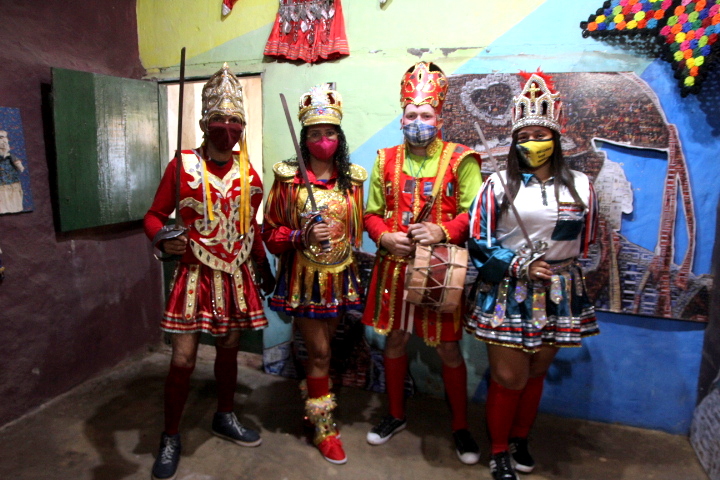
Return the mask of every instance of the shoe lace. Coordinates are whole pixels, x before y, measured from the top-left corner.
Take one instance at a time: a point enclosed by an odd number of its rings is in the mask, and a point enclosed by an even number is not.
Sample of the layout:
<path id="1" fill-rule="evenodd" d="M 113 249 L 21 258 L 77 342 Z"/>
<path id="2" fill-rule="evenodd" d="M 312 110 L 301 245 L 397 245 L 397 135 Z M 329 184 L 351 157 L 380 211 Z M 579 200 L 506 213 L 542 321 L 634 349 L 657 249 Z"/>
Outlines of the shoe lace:
<path id="1" fill-rule="evenodd" d="M 172 440 L 168 438 L 165 442 L 165 444 L 161 452 L 161 463 L 168 463 L 172 462 L 172 460 L 175 454 L 176 447 Z"/>
<path id="2" fill-rule="evenodd" d="M 240 423 L 235 414 L 230 415 L 230 421 L 233 427 L 242 435 L 248 430 Z"/>
<path id="3" fill-rule="evenodd" d="M 393 417 L 389 415 L 382 419 L 378 426 L 377 430 L 380 434 L 384 436 L 390 433 L 395 427 L 395 423 L 399 421 Z"/>

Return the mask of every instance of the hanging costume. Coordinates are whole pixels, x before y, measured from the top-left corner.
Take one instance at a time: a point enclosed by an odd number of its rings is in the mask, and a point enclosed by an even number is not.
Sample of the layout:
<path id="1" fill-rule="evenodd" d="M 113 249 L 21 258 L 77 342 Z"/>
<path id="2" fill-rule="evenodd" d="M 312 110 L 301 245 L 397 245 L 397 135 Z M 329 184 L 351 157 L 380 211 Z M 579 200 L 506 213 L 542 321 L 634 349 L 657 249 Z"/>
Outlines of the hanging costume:
<path id="1" fill-rule="evenodd" d="M 313 212 L 308 191 L 299 167 L 298 160 L 276 163 L 273 167 L 275 179 L 266 204 L 263 237 L 269 251 L 278 256 L 276 291 L 269 302 L 270 308 L 298 318 L 331 319 L 341 317 L 347 310 L 362 310 L 362 303 L 359 276 L 352 249 L 360 248 L 362 241 L 363 183 L 367 177 L 366 171 L 360 166 L 349 164 L 347 173 L 352 184 L 347 192 L 340 188 L 335 152 L 332 157 L 334 170 L 327 181 L 317 179 L 308 160 L 306 164 L 307 173 L 318 212 Z M 327 461 L 340 465 L 347 460 L 332 413 L 336 406 L 335 395 L 330 392 L 330 380 L 328 376 L 314 377 L 308 376 L 301 384 L 306 417 L 315 427 L 314 442 Z M 340 126 L 342 115 L 342 97 L 327 84 L 321 84 L 310 89 L 300 100 L 298 117 L 305 128 L 315 125 Z M 309 242 L 309 235 L 319 212 L 331 232 L 328 249 Z"/>
<path id="2" fill-rule="evenodd" d="M 263 54 L 291 60 L 302 60 L 308 63 L 313 63 L 324 60 L 330 60 L 349 55 L 349 48 L 345 31 L 344 20 L 342 12 L 341 0 L 281 0 L 278 13 Z"/>
<path id="3" fill-rule="evenodd" d="M 469 316 L 467 329 L 486 342 L 535 352 L 544 343 L 557 346 L 579 346 L 581 338 L 599 333 L 593 306 L 588 298 L 581 269 L 576 259 L 581 251 L 586 252 L 595 235 L 597 220 L 596 197 L 592 186 L 584 172 L 572 171 L 575 188 L 584 205 L 579 204 L 564 185 L 556 191 L 552 177 L 543 183 L 530 173 L 524 173 L 514 203 L 534 245 L 542 245 L 541 251 L 529 249 L 519 225 L 510 208 L 501 215 L 499 210 L 506 195 L 498 176 L 506 177 L 506 170 L 494 174 L 488 179 L 471 208 L 469 249 L 478 273 L 477 297 L 474 310 Z M 560 134 L 560 102 L 541 76 L 534 74 L 516 100 L 513 132 L 532 125 L 544 126 Z M 549 282 L 532 282 L 527 279 L 527 267 L 540 256 L 552 267 L 553 275 Z"/>

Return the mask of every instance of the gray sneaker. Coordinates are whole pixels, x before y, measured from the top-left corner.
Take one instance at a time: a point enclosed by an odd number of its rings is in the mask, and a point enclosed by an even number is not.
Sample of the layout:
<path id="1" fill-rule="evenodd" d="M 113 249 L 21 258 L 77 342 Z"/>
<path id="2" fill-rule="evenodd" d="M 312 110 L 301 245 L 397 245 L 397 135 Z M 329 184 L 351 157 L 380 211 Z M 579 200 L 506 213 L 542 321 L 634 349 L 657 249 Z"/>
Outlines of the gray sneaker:
<path id="1" fill-rule="evenodd" d="M 152 469 L 152 476 L 153 480 L 171 480 L 175 478 L 176 473 L 180 457 L 181 449 L 180 434 L 168 435 L 163 432 L 161 436 L 160 448 Z"/>
<path id="2" fill-rule="evenodd" d="M 212 426 L 212 430 L 213 434 L 242 446 L 253 447 L 260 445 L 262 441 L 258 432 L 242 426 L 233 412 L 216 412 L 213 419 Z"/>

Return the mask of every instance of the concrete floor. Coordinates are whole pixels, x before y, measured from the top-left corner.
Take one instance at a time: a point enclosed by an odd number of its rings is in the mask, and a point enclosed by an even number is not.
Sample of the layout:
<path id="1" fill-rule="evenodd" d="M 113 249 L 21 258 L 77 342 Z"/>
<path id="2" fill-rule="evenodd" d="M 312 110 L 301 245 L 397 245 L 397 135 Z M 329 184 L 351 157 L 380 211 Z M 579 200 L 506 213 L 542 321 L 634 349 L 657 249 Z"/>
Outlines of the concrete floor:
<path id="1" fill-rule="evenodd" d="M 415 395 L 408 403 L 409 427 L 383 446 L 369 446 L 364 439 L 367 431 L 384 412 L 385 396 L 356 389 L 339 388 L 337 416 L 349 462 L 341 467 L 325 462 L 308 442 L 302 424 L 302 405 L 296 381 L 270 375 L 242 366 L 236 397 L 238 415 L 246 425 L 262 430 L 263 444 L 256 448 L 242 448 L 211 435 L 209 428 L 215 407 L 211 352 L 205 350 L 192 379 L 192 389 L 181 428 L 183 436 L 183 453 L 176 480 L 225 480 L 234 479 L 283 480 L 322 479 L 381 480 L 490 479 L 482 405 L 470 405 L 471 428 L 484 452 L 480 465 L 466 466 L 457 461 L 448 429 L 449 415 L 444 401 Z M 0 479 L 106 480 L 149 479 L 162 427 L 162 389 L 169 359 L 167 351 L 161 350 L 122 364 L 98 378 L 84 384 L 33 413 L 0 428 Z M 521 480 L 571 479 L 578 480 L 707 480 L 686 437 L 627 427 L 539 415 L 531 445 L 538 466 L 533 474 L 520 476 Z"/>

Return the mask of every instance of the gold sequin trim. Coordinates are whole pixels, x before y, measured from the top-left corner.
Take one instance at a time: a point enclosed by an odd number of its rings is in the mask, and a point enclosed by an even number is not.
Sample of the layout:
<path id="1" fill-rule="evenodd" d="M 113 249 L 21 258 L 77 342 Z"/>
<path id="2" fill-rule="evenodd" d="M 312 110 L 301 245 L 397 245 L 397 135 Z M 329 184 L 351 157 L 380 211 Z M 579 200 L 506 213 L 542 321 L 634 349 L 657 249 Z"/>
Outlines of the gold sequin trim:
<path id="1" fill-rule="evenodd" d="M 198 283 L 200 265 L 195 264 L 189 265 L 188 272 L 188 276 L 186 286 L 185 296 L 184 319 L 189 320 L 195 317 Z"/>

